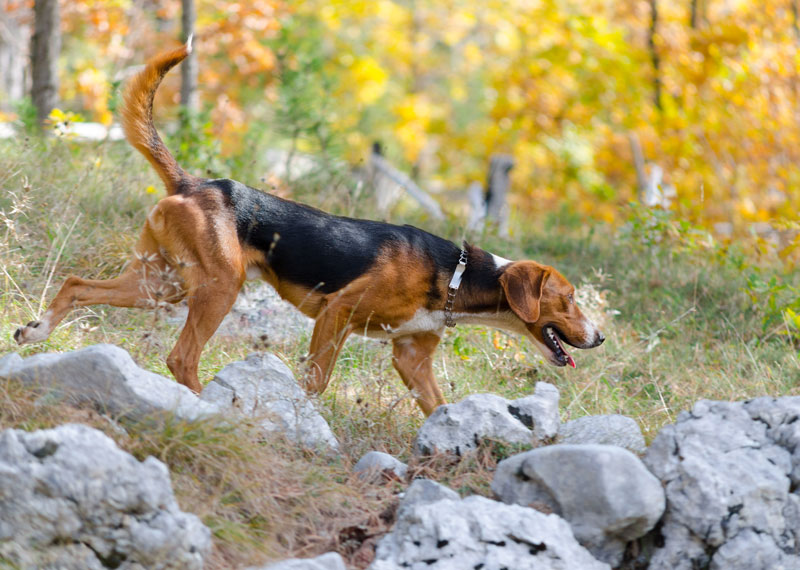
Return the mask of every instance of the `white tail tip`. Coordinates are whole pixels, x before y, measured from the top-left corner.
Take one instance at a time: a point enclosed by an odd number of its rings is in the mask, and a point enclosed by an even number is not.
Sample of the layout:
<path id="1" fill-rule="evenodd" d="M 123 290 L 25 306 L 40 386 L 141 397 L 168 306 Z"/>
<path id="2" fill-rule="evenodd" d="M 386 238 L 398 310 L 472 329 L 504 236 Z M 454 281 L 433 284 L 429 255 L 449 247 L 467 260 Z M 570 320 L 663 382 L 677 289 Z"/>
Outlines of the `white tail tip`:
<path id="1" fill-rule="evenodd" d="M 191 53 L 193 48 L 192 47 L 193 38 L 194 34 L 193 33 L 189 35 L 189 36 L 186 43 L 186 48 L 187 54 Z"/>

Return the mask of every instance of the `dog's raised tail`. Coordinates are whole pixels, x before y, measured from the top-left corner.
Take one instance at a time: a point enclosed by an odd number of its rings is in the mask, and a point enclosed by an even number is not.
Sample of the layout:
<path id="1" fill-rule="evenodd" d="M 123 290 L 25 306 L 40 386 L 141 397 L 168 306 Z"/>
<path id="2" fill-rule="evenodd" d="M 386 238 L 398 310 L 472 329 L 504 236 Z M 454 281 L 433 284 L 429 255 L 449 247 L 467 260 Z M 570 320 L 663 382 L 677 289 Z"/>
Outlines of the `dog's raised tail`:
<path id="1" fill-rule="evenodd" d="M 152 165 L 165 184 L 169 195 L 178 193 L 188 177 L 164 144 L 155 127 L 153 120 L 153 103 L 155 94 L 163 78 L 169 70 L 185 59 L 192 50 L 192 38 L 190 37 L 186 44 L 174 50 L 156 56 L 148 62 L 145 68 L 128 81 L 124 91 L 120 113 L 122 125 L 127 139 L 133 147 L 143 154 Z"/>

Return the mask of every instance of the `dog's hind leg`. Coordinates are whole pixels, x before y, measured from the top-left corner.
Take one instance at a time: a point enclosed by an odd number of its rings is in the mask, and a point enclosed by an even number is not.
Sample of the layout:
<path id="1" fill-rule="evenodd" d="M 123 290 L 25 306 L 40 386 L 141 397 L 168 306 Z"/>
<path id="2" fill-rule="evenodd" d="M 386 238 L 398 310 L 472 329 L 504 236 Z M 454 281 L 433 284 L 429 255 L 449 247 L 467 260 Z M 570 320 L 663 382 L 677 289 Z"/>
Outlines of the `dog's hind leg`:
<path id="1" fill-rule="evenodd" d="M 214 333 L 235 302 L 243 281 L 234 275 L 222 278 L 218 276 L 207 280 L 212 284 L 199 287 L 187 294 L 189 310 L 186 322 L 174 347 L 167 359 L 167 365 L 178 381 L 198 394 L 202 389 L 198 376 L 198 365 L 203 348 Z"/>
<path id="2" fill-rule="evenodd" d="M 430 416 L 437 407 L 447 403 L 433 373 L 433 354 L 441 338 L 433 333 L 419 333 L 393 339 L 393 364 L 405 384 L 412 392 L 418 404 L 426 416 Z"/>
<path id="3" fill-rule="evenodd" d="M 19 344 L 26 344 L 45 340 L 71 309 L 76 307 L 103 304 L 121 307 L 152 307 L 161 302 L 175 302 L 183 298 L 183 289 L 178 275 L 170 269 L 148 224 L 146 224 L 135 249 L 136 253 L 132 261 L 119 277 L 107 280 L 90 280 L 72 276 L 68 277 L 46 311 L 39 320 L 29 322 L 15 331 L 14 338 Z"/>
<path id="4" fill-rule="evenodd" d="M 237 237 L 235 220 L 225 208 L 221 197 L 212 193 L 184 197 L 177 195 L 166 198 L 159 203 L 160 211 L 147 218 L 159 233 L 159 240 L 167 246 L 171 261 L 183 279 L 189 310 L 186 322 L 173 349 L 167 359 L 167 365 L 178 381 L 198 394 L 202 389 L 198 376 L 198 364 L 203 348 L 231 308 L 244 282 L 246 276 L 242 249 Z"/>

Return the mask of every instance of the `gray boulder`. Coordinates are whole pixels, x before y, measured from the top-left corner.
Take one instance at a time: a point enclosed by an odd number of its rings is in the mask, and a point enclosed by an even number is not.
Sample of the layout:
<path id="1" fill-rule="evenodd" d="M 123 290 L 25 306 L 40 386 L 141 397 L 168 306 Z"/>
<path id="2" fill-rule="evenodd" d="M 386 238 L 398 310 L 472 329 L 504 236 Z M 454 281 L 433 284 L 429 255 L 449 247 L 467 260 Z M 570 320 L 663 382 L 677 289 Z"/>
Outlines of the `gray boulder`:
<path id="1" fill-rule="evenodd" d="M 370 451 L 363 456 L 356 464 L 353 469 L 361 478 L 367 480 L 382 479 L 386 476 L 404 479 L 407 472 L 407 465 L 390 455 L 386 453 L 375 451 Z"/>
<path id="2" fill-rule="evenodd" d="M 322 445 L 337 449 L 338 443 L 328 424 L 316 409 L 295 379 L 290 369 L 272 353 L 256 353 L 248 356 L 246 360 L 229 364 L 218 373 L 202 392 L 200 399 L 224 411 L 234 411 L 248 418 L 255 418 L 266 433 L 280 432 L 299 444 L 312 448 Z"/>
<path id="3" fill-rule="evenodd" d="M 559 442 L 570 444 L 594 444 L 613 445 L 624 448 L 638 455 L 642 455 L 646 449 L 645 440 L 636 421 L 626 416 L 615 414 L 611 415 L 588 416 L 569 421 L 561 425 L 559 432 Z"/>
<path id="4" fill-rule="evenodd" d="M 141 462 L 118 448 L 112 440 L 97 430 L 82 425 L 66 425 L 57 428 L 29 433 L 19 430 L 6 430 L 0 433 L 0 558 L 22 568 L 101 569 L 112 567 L 124 570 L 157 569 L 201 569 L 210 547 L 210 532 L 195 515 L 181 512 L 174 498 L 167 467 L 152 456 Z"/>
<path id="5" fill-rule="evenodd" d="M 594 559 L 574 538 L 568 524 L 557 515 L 546 515 L 535 510 L 514 505 L 507 505 L 479 496 L 471 496 L 463 500 L 448 499 L 415 504 L 400 514 L 394 529 L 379 542 L 374 560 L 367 570 L 464 570 L 478 568 L 485 570 L 513 569 L 518 570 L 608 570 L 609 566 Z"/>
<path id="6" fill-rule="evenodd" d="M 492 490 L 502 501 L 526 506 L 542 504 L 568 521 L 577 540 L 597 558 L 614 566 L 621 563 L 627 543 L 646 534 L 659 520 L 665 508 L 664 492 L 660 483 L 636 456 L 624 449 L 614 446 L 557 444 L 518 454 L 499 463 L 492 484 Z"/>
<path id="7" fill-rule="evenodd" d="M 554 437 L 558 431 L 558 392 L 552 385 L 539 382 L 532 396 L 511 401 L 493 394 L 478 394 L 469 396 L 460 402 L 441 406 L 427 419 L 418 433 L 413 452 L 420 455 L 429 455 L 436 451 L 454 453 L 458 455 L 477 448 L 482 439 L 495 440 L 511 444 L 532 445 L 544 438 Z"/>
<path id="8" fill-rule="evenodd" d="M 172 413 L 180 419 L 194 420 L 211 416 L 219 411 L 216 407 L 200 400 L 191 390 L 175 381 L 139 368 L 124 349 L 108 344 L 101 344 L 62 354 L 54 353 L 38 354 L 25 359 L 16 358 L 12 355 L 4 356 L 0 370 L 0 379 L 12 380 L 47 389 L 51 394 L 78 402 L 91 402 L 104 411 L 114 414 L 135 418 L 160 412 Z"/>
<path id="9" fill-rule="evenodd" d="M 338 553 L 330 552 L 312 559 L 291 559 L 260 567 L 252 567 L 245 570 L 347 570 L 343 559 Z"/>
<path id="10" fill-rule="evenodd" d="M 661 530 L 663 546 L 655 550 L 650 566 L 651 570 L 672 569 L 679 570 L 706 567 L 729 570 L 776 569 L 800 569 L 800 496 L 797 491 L 800 457 L 800 397 L 760 398 L 745 402 L 722 402 L 700 401 L 688 412 L 681 413 L 676 423 L 663 428 L 649 447 L 644 461 L 666 488 L 667 508 Z"/>

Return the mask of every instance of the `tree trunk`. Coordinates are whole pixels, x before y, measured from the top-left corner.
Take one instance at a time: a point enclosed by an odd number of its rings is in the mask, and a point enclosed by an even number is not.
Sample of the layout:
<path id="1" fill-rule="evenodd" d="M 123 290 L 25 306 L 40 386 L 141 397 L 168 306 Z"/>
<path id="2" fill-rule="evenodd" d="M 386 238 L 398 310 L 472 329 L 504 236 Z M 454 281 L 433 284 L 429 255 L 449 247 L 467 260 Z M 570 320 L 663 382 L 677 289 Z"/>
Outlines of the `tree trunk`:
<path id="1" fill-rule="evenodd" d="M 637 195 L 640 203 L 644 203 L 644 198 L 647 187 L 647 177 L 645 169 L 645 162 L 642 148 L 638 137 L 636 133 L 632 131 L 628 135 L 629 142 L 631 149 L 637 181 Z"/>
<path id="2" fill-rule="evenodd" d="M 40 126 L 58 104 L 58 61 L 61 45 L 60 14 L 58 0 L 35 0 L 34 7 L 34 31 L 31 50 L 32 70 L 32 88 L 31 93 Z"/>
<path id="3" fill-rule="evenodd" d="M 181 78 L 180 103 L 189 111 L 196 111 L 199 106 L 197 91 L 197 76 L 198 70 L 195 50 L 192 51 L 181 64 Z M 182 41 L 186 42 L 190 36 L 194 34 L 196 18 L 196 12 L 194 0 L 182 0 Z"/>
<path id="4" fill-rule="evenodd" d="M 706 21 L 707 4 L 707 0 L 691 0 L 690 9 L 690 27 L 693 29 L 699 29 L 702 24 Z M 790 1 L 794 2 L 797 0 L 792 0 Z"/>
<path id="5" fill-rule="evenodd" d="M 653 67 L 654 77 L 654 104 L 660 112 L 662 109 L 662 90 L 660 72 L 660 60 L 655 40 L 655 36 L 657 32 L 658 18 L 658 13 L 657 0 L 650 0 L 651 14 L 651 23 L 649 31 L 648 44 L 651 54 L 651 59 Z"/>
<path id="6" fill-rule="evenodd" d="M 0 102 L 0 110 L 11 110 L 10 104 L 20 100 L 25 96 L 27 90 L 28 68 L 28 43 L 30 36 L 30 28 L 21 22 L 20 11 L 0 11 Z"/>

